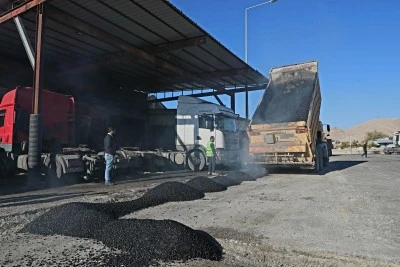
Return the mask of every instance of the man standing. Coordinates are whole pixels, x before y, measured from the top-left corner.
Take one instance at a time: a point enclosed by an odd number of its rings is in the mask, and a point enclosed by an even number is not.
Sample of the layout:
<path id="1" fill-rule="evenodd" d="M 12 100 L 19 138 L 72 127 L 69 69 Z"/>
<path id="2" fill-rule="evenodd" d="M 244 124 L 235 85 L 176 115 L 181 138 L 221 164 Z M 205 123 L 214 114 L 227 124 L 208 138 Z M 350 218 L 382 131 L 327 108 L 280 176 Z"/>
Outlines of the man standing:
<path id="1" fill-rule="evenodd" d="M 210 140 L 207 144 L 206 149 L 206 154 L 208 162 L 208 174 L 210 175 L 215 174 L 216 156 L 215 146 L 214 141 L 215 139 L 213 135 L 212 137 L 211 135 Z"/>
<path id="2" fill-rule="evenodd" d="M 116 132 L 115 128 L 111 127 L 108 128 L 108 133 L 105 138 L 104 141 L 105 159 L 106 163 L 105 174 L 105 185 L 114 185 L 111 181 L 111 170 L 113 166 L 114 159 L 116 152 L 116 147 L 114 137 Z"/>
<path id="3" fill-rule="evenodd" d="M 366 140 L 363 146 L 363 151 L 364 153 L 363 152 L 362 157 L 365 155 L 366 159 L 367 157 L 367 151 L 368 147 L 367 146 L 368 142 Z"/>

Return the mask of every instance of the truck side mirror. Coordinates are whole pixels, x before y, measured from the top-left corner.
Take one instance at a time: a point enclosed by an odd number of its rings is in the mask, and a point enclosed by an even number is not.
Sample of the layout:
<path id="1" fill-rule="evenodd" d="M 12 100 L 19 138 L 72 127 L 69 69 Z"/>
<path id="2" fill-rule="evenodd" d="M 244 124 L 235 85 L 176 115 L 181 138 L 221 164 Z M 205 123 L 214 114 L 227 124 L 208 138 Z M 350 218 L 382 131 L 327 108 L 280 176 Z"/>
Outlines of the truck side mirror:
<path id="1" fill-rule="evenodd" d="M 327 131 L 330 132 L 330 125 L 327 125 Z"/>

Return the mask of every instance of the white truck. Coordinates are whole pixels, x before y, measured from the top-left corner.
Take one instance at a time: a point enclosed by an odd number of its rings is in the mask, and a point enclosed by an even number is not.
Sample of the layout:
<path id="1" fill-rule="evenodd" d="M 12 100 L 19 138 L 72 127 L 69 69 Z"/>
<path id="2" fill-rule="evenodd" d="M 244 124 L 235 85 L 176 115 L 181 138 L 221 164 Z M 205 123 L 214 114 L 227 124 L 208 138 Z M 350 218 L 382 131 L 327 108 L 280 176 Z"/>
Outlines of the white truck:
<path id="1" fill-rule="evenodd" d="M 186 96 L 182 96 L 178 98 L 178 104 L 177 109 L 152 109 L 148 111 L 148 116 L 146 134 L 147 145 L 152 149 L 160 149 L 164 157 L 167 157 L 173 163 L 179 165 L 185 165 L 193 171 L 203 170 L 207 164 L 205 151 L 207 142 L 209 141 L 211 136 L 215 136 L 215 146 L 217 154 L 217 165 L 226 165 L 237 166 L 242 160 L 240 155 L 238 121 L 240 117 L 230 109 L 224 106 L 205 101 L 197 98 Z"/>
<path id="2" fill-rule="evenodd" d="M 400 154 L 400 131 L 398 131 L 393 133 L 393 144 L 385 148 L 384 151 L 385 154 Z"/>

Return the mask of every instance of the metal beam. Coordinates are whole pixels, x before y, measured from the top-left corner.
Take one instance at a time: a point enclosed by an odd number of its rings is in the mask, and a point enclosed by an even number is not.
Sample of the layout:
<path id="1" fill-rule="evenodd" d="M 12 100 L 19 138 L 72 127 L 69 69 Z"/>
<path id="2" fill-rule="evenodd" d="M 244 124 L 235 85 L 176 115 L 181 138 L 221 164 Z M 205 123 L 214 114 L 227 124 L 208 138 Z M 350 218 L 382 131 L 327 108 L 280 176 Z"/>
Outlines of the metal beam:
<path id="1" fill-rule="evenodd" d="M 212 82 L 213 79 L 223 78 L 224 77 L 238 75 L 245 74 L 250 70 L 247 68 L 239 68 L 235 69 L 221 70 L 216 71 L 200 73 L 193 73 L 169 79 L 167 82 L 163 81 L 154 81 L 150 83 L 146 83 L 141 85 L 144 89 L 153 89 L 155 90 L 167 86 L 175 84 L 186 83 L 191 82 L 195 82 L 206 85 L 207 82 Z M 222 86 L 221 88 L 218 90 L 222 90 Z M 217 90 L 217 88 L 213 88 Z"/>
<path id="2" fill-rule="evenodd" d="M 23 23 L 20 17 L 18 16 L 13 18 L 15 23 L 21 39 L 23 43 L 25 49 L 29 60 L 33 69 L 35 69 L 35 53 L 33 49 L 32 45 Z"/>
<path id="3" fill-rule="evenodd" d="M 33 110 L 33 114 L 40 114 L 40 101 L 41 97 L 40 97 L 42 81 L 42 68 L 43 62 L 42 58 L 43 46 L 43 39 L 44 35 L 43 32 L 44 28 L 43 7 L 43 3 L 38 7 L 37 18 L 36 41 L 36 46 L 34 74 L 34 93 Z"/>
<path id="4" fill-rule="evenodd" d="M 1 24 L 15 17 L 20 15 L 25 12 L 45 2 L 47 0 L 28 0 L 28 1 L 21 5 L 6 12 L 1 15 L 0 16 L 0 24 Z"/>
<path id="5" fill-rule="evenodd" d="M 164 44 L 156 45 L 156 46 L 145 49 L 146 51 L 154 54 L 163 53 L 176 50 L 182 49 L 188 47 L 198 46 L 199 45 L 206 44 L 206 36 L 199 36 L 197 37 L 191 38 L 169 42 Z"/>
<path id="6" fill-rule="evenodd" d="M 234 113 L 235 111 L 235 105 L 236 107 L 235 102 L 235 95 L 236 97 L 235 93 L 234 93 L 230 95 L 231 97 L 231 108 L 233 111 Z"/>
<path id="7" fill-rule="evenodd" d="M 247 85 L 245 88 L 245 112 L 246 120 L 250 119 L 249 118 L 249 105 L 248 101 L 249 101 L 248 93 L 249 91 Z"/>
<path id="8" fill-rule="evenodd" d="M 189 95 L 186 96 L 198 97 L 202 97 L 218 95 L 225 94 L 230 95 L 238 93 L 245 92 L 246 88 L 244 87 L 242 88 L 233 89 L 222 91 L 217 91 L 201 93 Z M 161 102 L 165 102 L 177 100 L 178 100 L 179 95 L 174 97 L 169 97 L 158 99 L 148 100 L 149 103 Z M 252 87 L 248 87 L 247 90 L 248 91 L 264 90 L 267 86 L 267 84 L 264 84 Z"/>
<path id="9" fill-rule="evenodd" d="M 153 64 L 171 72 L 182 76 L 185 72 L 184 70 L 168 62 L 140 49 L 139 49 L 127 42 L 98 28 L 88 24 L 81 20 L 67 14 L 53 7 L 48 7 L 48 16 L 53 20 L 59 23 L 63 24 L 68 23 L 69 26 L 83 33 L 93 37 L 109 44 L 126 52 L 136 59 L 140 59 L 145 60 Z"/>
<path id="10" fill-rule="evenodd" d="M 217 100 L 220 105 L 225 106 L 224 104 L 218 96 L 219 95 L 214 95 L 215 99 Z"/>

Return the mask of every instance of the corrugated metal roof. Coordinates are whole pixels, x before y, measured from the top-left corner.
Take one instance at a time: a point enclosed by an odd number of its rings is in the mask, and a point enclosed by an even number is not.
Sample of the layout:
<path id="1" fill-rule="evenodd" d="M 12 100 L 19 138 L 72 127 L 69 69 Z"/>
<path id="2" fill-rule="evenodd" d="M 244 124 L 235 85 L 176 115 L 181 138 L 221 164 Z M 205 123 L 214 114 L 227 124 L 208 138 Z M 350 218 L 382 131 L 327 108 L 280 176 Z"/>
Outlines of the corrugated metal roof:
<path id="1" fill-rule="evenodd" d="M 175 90 L 179 91 L 188 89 L 213 88 L 218 89 L 257 85 L 267 83 L 267 79 L 261 74 L 249 66 L 167 1 L 163 0 L 53 0 L 46 3 L 45 55 L 47 60 L 54 69 L 46 69 L 47 76 L 55 71 L 53 66 L 57 66 L 56 70 L 63 72 L 54 74 L 67 79 L 68 75 L 85 77 L 86 74 L 107 73 L 107 77 L 133 89 L 150 92 L 169 90 Z M 22 60 L 26 55 L 15 26 L 11 20 L 0 25 L 0 54 L 27 64 L 27 60 Z M 151 60 L 131 56 L 127 50 L 122 50 L 120 45 L 90 33 L 81 32 L 71 20 L 77 21 L 120 40 L 124 47 L 138 49 L 156 58 Z M 21 16 L 32 42 L 35 37 L 35 11 L 30 11 Z M 205 37 L 205 43 L 185 46 L 190 38 Z M 60 21 L 55 17 L 57 11 L 71 19 Z M 170 45 L 172 49 L 159 53 L 155 52 L 160 46 L 164 47 Z M 170 65 L 180 73 L 172 71 L 165 64 Z M 174 46 L 177 42 L 181 42 L 178 46 Z"/>

